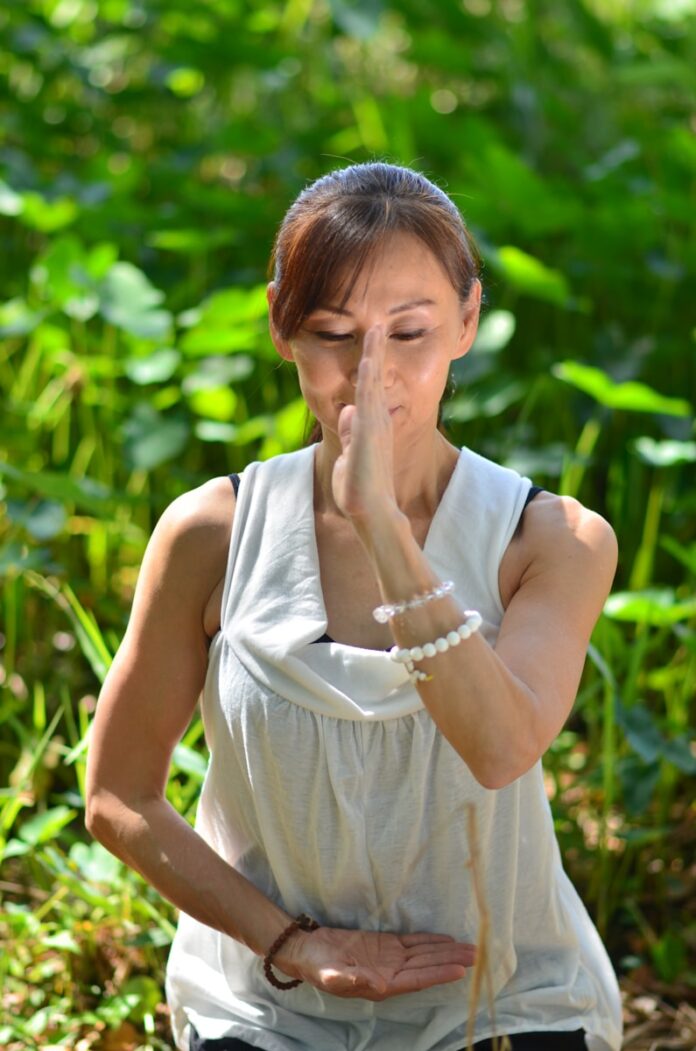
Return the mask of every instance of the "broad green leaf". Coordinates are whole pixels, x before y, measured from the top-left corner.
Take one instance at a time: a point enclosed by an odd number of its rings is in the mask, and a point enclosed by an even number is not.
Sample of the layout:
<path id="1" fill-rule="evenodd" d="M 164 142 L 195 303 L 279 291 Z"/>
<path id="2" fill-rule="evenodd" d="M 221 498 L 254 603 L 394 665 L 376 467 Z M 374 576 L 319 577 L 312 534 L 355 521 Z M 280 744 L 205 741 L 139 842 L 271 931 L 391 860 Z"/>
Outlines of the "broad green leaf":
<path id="1" fill-rule="evenodd" d="M 194 370 L 187 375 L 183 382 L 182 387 L 186 395 L 197 391 L 214 388 L 235 383 L 247 378 L 254 371 L 254 360 L 246 354 L 240 354 L 229 357 L 211 357 L 202 360 Z"/>
<path id="2" fill-rule="evenodd" d="M 0 214 L 8 216 L 16 216 L 20 214 L 24 206 L 22 196 L 13 190 L 4 180 L 0 179 Z"/>
<path id="3" fill-rule="evenodd" d="M 204 388 L 193 391 L 189 396 L 188 400 L 192 411 L 198 415 L 214 421 L 223 422 L 230 422 L 234 417 L 237 406 L 237 397 L 232 389 L 228 387 L 218 387 L 216 388 Z"/>
<path id="4" fill-rule="evenodd" d="M 186 323 L 190 330 L 181 338 L 180 345 L 183 352 L 192 355 L 231 353 L 242 350 L 254 350 L 259 344 L 259 337 L 267 328 L 267 310 L 266 289 L 263 284 L 249 289 L 235 288 L 217 292 L 204 301 L 199 307 L 179 317 L 179 323 Z"/>
<path id="5" fill-rule="evenodd" d="M 10 541 L 0 547 L 0 579 L 5 576 L 14 576 L 29 570 L 37 570 L 42 569 L 48 571 L 54 570 L 58 567 L 52 561 L 51 554 L 47 549 L 34 547 L 30 548 L 16 541 Z"/>
<path id="6" fill-rule="evenodd" d="M 150 470 L 177 457 L 186 447 L 189 437 L 189 426 L 186 421 L 178 418 L 168 418 L 161 415 L 147 403 L 141 403 L 135 407 L 130 417 L 123 425 L 123 446 L 126 459 L 132 467 L 144 470 Z"/>
<path id="7" fill-rule="evenodd" d="M 181 359 L 179 352 L 173 349 L 163 348 L 153 352 L 146 357 L 128 358 L 124 364 L 125 373 L 132 382 L 142 386 L 154 383 L 162 383 L 167 381 L 174 375 Z"/>
<path id="8" fill-rule="evenodd" d="M 115 886 L 121 878 L 123 873 L 123 865 L 115 856 L 110 853 L 99 843 L 95 841 L 89 844 L 79 842 L 72 845 L 69 852 L 70 859 L 76 864 L 84 878 L 94 883 L 106 884 L 111 887 Z"/>
<path id="9" fill-rule="evenodd" d="M 206 774 L 208 764 L 206 760 L 201 754 L 186 746 L 180 743 L 175 747 L 172 758 L 174 767 L 202 782 Z"/>
<path id="10" fill-rule="evenodd" d="M 663 396 L 643 383 L 633 381 L 618 383 L 599 368 L 585 365 L 575 361 L 565 361 L 553 365 L 551 370 L 554 376 L 589 395 L 597 402 L 610 408 L 629 411 L 657 413 L 680 416 L 689 416 L 693 409 L 687 400 Z"/>
<path id="11" fill-rule="evenodd" d="M 105 319 L 115 326 L 141 338 L 155 340 L 164 339 L 169 335 L 172 325 L 172 318 L 169 311 L 157 308 L 164 298 L 164 294 L 153 286 L 143 272 L 130 263 L 120 262 L 112 266 L 100 286 L 100 312 Z"/>
<path id="12" fill-rule="evenodd" d="M 36 329 L 45 316 L 45 311 L 37 311 L 30 308 L 23 298 L 15 298 L 0 305 L 0 337 L 6 337 L 27 335 Z"/>
<path id="13" fill-rule="evenodd" d="M 64 805 L 59 805 L 40 814 L 35 815 L 22 823 L 18 833 L 21 840 L 33 846 L 45 843 L 56 837 L 59 832 L 77 816 L 77 812 Z"/>
<path id="14" fill-rule="evenodd" d="M 654 466 L 661 467 L 669 466 L 679 463 L 696 462 L 696 442 L 690 441 L 664 440 L 658 441 L 646 436 L 635 439 L 632 446 L 641 459 Z"/>
<path id="15" fill-rule="evenodd" d="M 617 701 L 615 707 L 617 722 L 621 727 L 634 750 L 646 763 L 650 763 L 661 756 L 666 742 L 663 735 L 657 726 L 651 713 L 640 703 L 628 709 Z"/>
<path id="16" fill-rule="evenodd" d="M 561 272 L 548 267 L 542 262 L 515 246 L 504 246 L 499 248 L 492 261 L 511 285 L 520 292 L 562 306 L 568 305 L 570 300 L 570 290 L 565 277 Z"/>
<path id="17" fill-rule="evenodd" d="M 511 339 L 515 331 L 516 325 L 515 315 L 507 310 L 493 310 L 481 319 L 475 341 L 471 353 L 496 353 L 505 347 Z"/>
<path id="18" fill-rule="evenodd" d="M 691 742 L 685 737 L 678 737 L 665 741 L 662 756 L 684 773 L 690 775 L 696 774 L 696 755 L 693 750 Z"/>
<path id="19" fill-rule="evenodd" d="M 670 625 L 696 616 L 696 597 L 686 600 L 677 600 L 673 589 L 666 588 L 656 589 L 632 592 L 618 592 L 611 595 L 606 600 L 603 613 L 611 619 L 660 626 Z"/>
<path id="20" fill-rule="evenodd" d="M 23 208 L 19 216 L 23 224 L 43 233 L 52 233 L 69 225 L 77 218 L 79 211 L 77 203 L 74 199 L 67 197 L 62 197 L 49 201 L 37 193 L 31 191 L 22 194 Z"/>
<path id="21" fill-rule="evenodd" d="M 463 422 L 481 418 L 492 418 L 499 415 L 524 396 L 528 386 L 524 383 L 504 377 L 473 391 L 470 395 L 459 396 L 455 398 L 446 405 L 443 414 L 445 421 L 454 421 Z"/>
<path id="22" fill-rule="evenodd" d="M 238 429 L 234 424 L 220 422 L 210 419 L 204 419 L 196 422 L 194 426 L 194 433 L 197 439 L 206 442 L 219 442 L 225 444 L 231 444 L 236 442 Z"/>
<path id="23" fill-rule="evenodd" d="M 658 759 L 646 764 L 638 755 L 630 755 L 619 760 L 616 765 L 616 770 L 622 790 L 625 805 L 628 812 L 633 815 L 643 814 L 649 806 L 660 778 L 660 763 Z"/>
<path id="24" fill-rule="evenodd" d="M 42 939 L 43 945 L 48 948 L 58 949 L 63 952 L 70 952 L 76 955 L 80 955 L 82 950 L 69 930 L 62 930 L 53 934 L 45 935 Z"/>
<path id="25" fill-rule="evenodd" d="M 45 540 L 57 536 L 64 528 L 67 520 L 67 516 L 63 505 L 55 502 L 43 501 L 37 507 L 33 509 L 25 520 L 25 527 L 36 539 Z"/>
<path id="26" fill-rule="evenodd" d="M 166 78 L 167 85 L 174 94 L 182 98 L 191 98 L 201 92 L 205 85 L 205 76 L 200 70 L 189 67 L 178 67 L 170 72 Z"/>
<path id="27" fill-rule="evenodd" d="M 75 479 L 66 474 L 48 471 L 24 471 L 0 460 L 0 477 L 4 474 L 30 491 L 38 493 L 47 498 L 62 502 L 69 502 L 102 515 L 113 499 L 113 493 L 103 484 L 93 479 L 86 477 Z"/>
<path id="28" fill-rule="evenodd" d="M 304 399 L 300 398 L 293 401 L 275 416 L 275 422 L 274 433 L 276 438 L 281 444 L 283 451 L 291 451 L 297 449 L 302 445 L 307 417 L 307 409 Z"/>

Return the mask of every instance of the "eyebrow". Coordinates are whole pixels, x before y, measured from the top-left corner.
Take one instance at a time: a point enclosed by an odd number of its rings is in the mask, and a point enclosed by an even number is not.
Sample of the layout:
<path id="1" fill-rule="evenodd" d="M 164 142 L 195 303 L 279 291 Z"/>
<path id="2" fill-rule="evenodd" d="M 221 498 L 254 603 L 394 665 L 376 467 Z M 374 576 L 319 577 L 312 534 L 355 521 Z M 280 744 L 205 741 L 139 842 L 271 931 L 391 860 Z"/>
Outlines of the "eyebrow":
<path id="1" fill-rule="evenodd" d="M 427 298 L 423 298 L 410 301 L 390 309 L 387 313 L 393 315 L 416 307 L 430 305 L 436 305 L 434 300 Z M 322 310 L 335 314 L 343 316 L 352 316 L 351 312 L 342 308 L 328 305 L 323 305 L 317 307 L 313 313 Z"/>

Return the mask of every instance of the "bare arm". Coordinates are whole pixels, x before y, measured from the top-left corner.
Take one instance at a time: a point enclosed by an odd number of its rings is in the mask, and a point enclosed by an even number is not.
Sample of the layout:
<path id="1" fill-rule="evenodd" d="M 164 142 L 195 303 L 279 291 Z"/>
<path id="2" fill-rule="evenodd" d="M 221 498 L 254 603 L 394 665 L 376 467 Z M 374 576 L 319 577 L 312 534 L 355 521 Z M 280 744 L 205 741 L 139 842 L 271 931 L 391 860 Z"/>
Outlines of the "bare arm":
<path id="1" fill-rule="evenodd" d="M 264 951 L 291 919 L 267 899 L 211 849 L 166 800 L 165 791 L 172 751 L 189 724 L 206 674 L 208 641 L 203 628 L 203 610 L 224 569 L 235 502 L 228 479 L 217 479 L 175 501 L 163 515 L 152 536 L 142 566 L 127 632 L 101 691 L 93 728 L 87 768 L 87 828 L 113 853 L 142 874 L 161 894 L 189 915 L 243 942 L 256 952 Z"/>
<path id="2" fill-rule="evenodd" d="M 526 515 L 519 580 L 504 615 L 495 648 L 479 633 L 417 665 L 433 678 L 417 682 L 418 692 L 436 724 L 484 787 L 501 788 L 518 778 L 541 757 L 561 728 L 572 707 L 584 663 L 588 641 L 613 580 L 617 555 L 616 541 L 610 526 L 599 516 L 583 508 L 576 500 L 550 496 L 539 496 Z M 393 479 L 393 433 L 385 399 L 383 371 L 386 343 L 382 326 L 374 326 L 366 335 L 358 373 L 355 404 L 342 408 L 338 429 L 343 451 L 333 467 L 332 484 L 337 507 L 349 518 L 369 557 L 384 601 L 397 602 L 431 590 L 439 582 L 411 531 L 409 520 L 396 503 Z M 449 633 L 461 624 L 467 596 L 447 596 L 392 619 L 393 636 L 400 647 L 421 646 Z"/>
<path id="3" fill-rule="evenodd" d="M 206 676 L 208 640 L 202 625 L 205 606 L 225 568 L 235 501 L 228 479 L 217 479 L 175 501 L 164 513 L 153 534 L 143 562 L 128 629 L 101 692 L 92 731 L 87 774 L 87 826 L 92 835 L 152 884 L 164 897 L 195 919 L 241 942 L 262 956 L 293 919 L 221 858 L 166 801 L 165 790 L 172 751 L 188 725 Z M 278 970 L 340 996 L 380 999 L 461 978 L 474 959 L 472 948 L 444 935 L 400 935 L 323 928 L 310 934 L 294 933 L 275 960 Z"/>
<path id="4" fill-rule="evenodd" d="M 418 691 L 435 722 L 481 783 L 490 788 L 502 788 L 530 768 L 545 752 L 562 727 L 572 707 L 580 679 L 590 635 L 611 586 L 616 566 L 616 540 L 608 523 L 570 498 L 539 496 L 525 514 L 524 544 L 526 567 L 504 615 L 495 648 L 490 646 L 480 634 L 416 666 L 432 675 L 432 681 L 417 682 Z M 394 515 L 358 527 L 386 601 L 393 601 L 430 589 L 438 582 L 403 516 Z M 400 646 L 414 646 L 448 633 L 462 621 L 462 603 L 449 596 L 392 620 L 393 635 Z"/>

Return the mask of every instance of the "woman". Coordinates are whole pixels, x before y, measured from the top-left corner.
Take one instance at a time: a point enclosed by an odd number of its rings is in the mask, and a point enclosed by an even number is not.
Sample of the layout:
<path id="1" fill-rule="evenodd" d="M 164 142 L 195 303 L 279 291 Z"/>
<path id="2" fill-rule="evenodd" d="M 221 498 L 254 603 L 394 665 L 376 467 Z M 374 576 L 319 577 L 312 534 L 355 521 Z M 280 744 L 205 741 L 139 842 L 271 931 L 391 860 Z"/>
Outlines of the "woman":
<path id="1" fill-rule="evenodd" d="M 90 752 L 87 822 L 91 832 L 181 909 L 168 969 L 167 988 L 177 1048 L 210 1051 L 255 1047 L 276 1051 L 457 1051 L 473 1039 L 482 1050 L 504 1032 L 516 1049 L 620 1048 L 620 1008 L 616 981 L 596 931 L 562 869 L 539 762 L 571 711 L 589 638 L 614 576 L 617 544 L 608 524 L 573 500 L 535 491 L 528 480 L 466 449 L 453 448 L 438 428 L 439 405 L 452 361 L 468 352 L 475 338 L 481 294 L 476 251 L 451 200 L 424 177 L 407 169 L 370 163 L 336 171 L 304 190 L 287 215 L 276 242 L 269 296 L 272 337 L 280 355 L 295 364 L 305 401 L 317 420 L 320 440 L 300 451 L 248 466 L 240 478 L 215 479 L 174 501 L 156 527 L 144 559 L 128 630 L 101 694 Z M 199 691 L 211 758 L 194 831 L 164 800 L 170 754 L 189 723 Z M 470 996 L 478 934 L 479 961 L 490 996 Z"/>

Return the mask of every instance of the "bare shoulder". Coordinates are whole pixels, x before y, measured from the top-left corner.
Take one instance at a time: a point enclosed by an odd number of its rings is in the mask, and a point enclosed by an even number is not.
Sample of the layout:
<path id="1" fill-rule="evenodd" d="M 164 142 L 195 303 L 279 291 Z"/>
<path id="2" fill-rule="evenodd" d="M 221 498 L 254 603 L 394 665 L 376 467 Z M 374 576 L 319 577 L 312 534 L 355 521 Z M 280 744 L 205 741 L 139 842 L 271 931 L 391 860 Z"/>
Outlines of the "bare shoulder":
<path id="1" fill-rule="evenodd" d="M 501 565 L 501 593 L 505 607 L 520 586 L 536 578 L 559 576 L 569 582 L 573 579 L 582 579 L 583 585 L 605 596 L 610 589 L 616 569 L 618 554 L 618 546 L 616 536 L 610 524 L 599 514 L 587 508 L 574 498 L 542 491 L 525 509 L 521 533 L 510 545 Z"/>
<path id="2" fill-rule="evenodd" d="M 159 583 L 171 594 L 180 593 L 187 596 L 188 603 L 200 608 L 205 603 L 225 572 L 236 500 L 233 488 L 228 477 L 210 479 L 202 485 L 179 496 L 165 509 L 156 526 L 150 541 L 143 564 L 143 572 L 152 585 Z"/>

